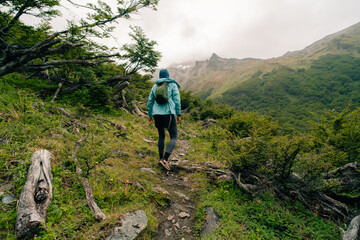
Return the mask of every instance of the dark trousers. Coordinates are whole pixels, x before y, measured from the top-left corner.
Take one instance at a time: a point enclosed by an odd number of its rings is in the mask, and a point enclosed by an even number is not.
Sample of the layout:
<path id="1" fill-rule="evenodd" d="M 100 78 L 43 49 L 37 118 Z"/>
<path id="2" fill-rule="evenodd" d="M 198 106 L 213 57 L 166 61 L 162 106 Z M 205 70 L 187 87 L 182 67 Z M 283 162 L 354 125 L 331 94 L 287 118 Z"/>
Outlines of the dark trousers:
<path id="1" fill-rule="evenodd" d="M 155 125 L 158 130 L 159 137 L 158 142 L 159 157 L 161 159 L 165 158 L 167 161 L 169 157 L 175 147 L 178 137 L 176 120 L 174 115 L 154 115 Z M 165 129 L 167 129 L 170 135 L 170 140 L 167 145 L 166 148 L 165 154 L 164 156 L 165 140 Z"/>

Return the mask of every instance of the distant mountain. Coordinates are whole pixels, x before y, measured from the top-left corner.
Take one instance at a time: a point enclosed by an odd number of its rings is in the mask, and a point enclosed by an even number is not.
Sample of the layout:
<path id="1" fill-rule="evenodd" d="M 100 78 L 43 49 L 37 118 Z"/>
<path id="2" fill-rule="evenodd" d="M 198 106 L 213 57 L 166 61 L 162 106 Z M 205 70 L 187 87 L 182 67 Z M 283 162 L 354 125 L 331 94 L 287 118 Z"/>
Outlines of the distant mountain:
<path id="1" fill-rule="evenodd" d="M 360 22 L 348 28 L 327 36 L 322 39 L 299 51 L 289 52 L 278 58 L 265 59 L 256 59 L 252 58 L 238 59 L 234 58 L 228 59 L 220 57 L 214 53 L 209 59 L 192 63 L 179 64 L 175 66 L 168 67 L 170 73 L 181 85 L 183 89 L 191 91 L 204 99 L 208 98 L 215 99 L 220 97 L 226 91 L 234 88 L 245 81 L 251 79 L 254 74 L 259 73 L 263 75 L 281 67 L 288 67 L 295 70 L 302 68 L 307 69 L 310 67 L 313 61 L 318 59 L 322 56 L 331 54 L 333 55 L 344 54 L 348 54 L 355 57 L 360 57 Z"/>

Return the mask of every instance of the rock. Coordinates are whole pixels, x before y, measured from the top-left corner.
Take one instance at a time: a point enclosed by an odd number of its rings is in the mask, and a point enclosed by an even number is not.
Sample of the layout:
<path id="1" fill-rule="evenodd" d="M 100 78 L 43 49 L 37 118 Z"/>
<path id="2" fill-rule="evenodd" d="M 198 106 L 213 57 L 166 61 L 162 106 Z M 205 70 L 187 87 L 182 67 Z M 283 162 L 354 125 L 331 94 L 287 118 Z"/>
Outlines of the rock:
<path id="1" fill-rule="evenodd" d="M 113 154 L 120 156 L 125 156 L 125 157 L 129 156 L 129 153 L 125 152 L 126 151 L 115 150 L 114 149 Z"/>
<path id="2" fill-rule="evenodd" d="M 189 178 L 187 177 L 182 177 L 182 179 L 184 182 L 188 182 L 189 180 Z"/>
<path id="3" fill-rule="evenodd" d="M 168 220 L 170 221 L 174 219 L 176 217 L 173 215 L 169 215 L 167 219 Z"/>
<path id="4" fill-rule="evenodd" d="M 190 200 L 189 197 L 188 197 L 182 193 L 174 191 L 175 194 L 184 199 L 188 201 Z"/>
<path id="5" fill-rule="evenodd" d="M 219 225 L 219 223 L 220 219 L 218 215 L 214 210 L 213 208 L 209 207 L 205 207 L 206 213 L 206 219 L 205 224 L 202 233 L 203 238 L 206 234 L 212 233 Z"/>
<path id="6" fill-rule="evenodd" d="M 144 172 L 148 172 L 153 174 L 157 174 L 156 173 L 152 168 L 141 168 L 141 171 Z"/>
<path id="7" fill-rule="evenodd" d="M 170 195 L 169 192 L 165 189 L 159 186 L 156 186 L 151 189 L 160 194 L 163 194 L 169 196 Z"/>
<path id="8" fill-rule="evenodd" d="M 144 138 L 143 140 L 148 143 L 154 143 L 154 141 L 147 139 Z"/>
<path id="9" fill-rule="evenodd" d="M 10 204 L 17 201 L 17 200 L 13 195 L 7 194 L 5 195 L 3 195 L 2 198 L 2 203 L 8 205 L 6 204 Z"/>
<path id="10" fill-rule="evenodd" d="M 190 217 L 190 215 L 189 214 L 185 212 L 181 212 L 180 214 L 179 212 L 179 217 L 183 219 L 184 218 Z"/>
<path id="11" fill-rule="evenodd" d="M 208 162 L 204 162 L 203 165 L 207 166 L 207 167 L 215 169 L 219 169 L 220 168 L 216 165 L 212 163 L 207 161 Z"/>
<path id="12" fill-rule="evenodd" d="M 169 229 L 165 229 L 165 231 L 164 231 L 166 236 L 168 237 L 171 236 L 171 231 Z"/>
<path id="13" fill-rule="evenodd" d="M 175 223 L 174 226 L 178 229 L 180 229 L 180 227 L 179 223 Z"/>
<path id="14" fill-rule="evenodd" d="M 0 185 L 0 192 L 4 192 L 11 189 L 13 186 L 13 184 L 11 183 L 5 183 L 7 184 Z"/>
<path id="15" fill-rule="evenodd" d="M 225 174 L 220 176 L 217 178 L 217 179 L 221 181 L 231 181 L 233 178 L 231 174 Z"/>
<path id="16" fill-rule="evenodd" d="M 185 156 L 185 154 L 184 153 L 180 153 L 179 156 Z"/>
<path id="17" fill-rule="evenodd" d="M 146 227 L 147 225 L 148 219 L 145 212 L 142 210 L 138 210 L 134 212 L 126 213 L 121 219 L 121 223 L 123 224 L 119 227 L 115 227 L 111 236 L 108 237 L 107 240 L 132 240 L 136 238 Z"/>

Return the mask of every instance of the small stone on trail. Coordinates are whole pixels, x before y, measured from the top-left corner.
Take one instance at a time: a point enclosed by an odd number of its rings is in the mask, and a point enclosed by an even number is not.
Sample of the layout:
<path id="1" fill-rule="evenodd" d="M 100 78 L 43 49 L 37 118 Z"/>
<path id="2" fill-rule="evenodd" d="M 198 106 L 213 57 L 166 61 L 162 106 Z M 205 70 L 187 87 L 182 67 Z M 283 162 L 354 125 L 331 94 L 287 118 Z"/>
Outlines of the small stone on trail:
<path id="1" fill-rule="evenodd" d="M 180 153 L 179 156 L 185 156 L 185 154 L 184 153 Z"/>
<path id="2" fill-rule="evenodd" d="M 165 229 L 165 234 L 168 238 L 171 234 L 171 233 L 169 229 Z"/>
<path id="3" fill-rule="evenodd" d="M 151 189 L 160 194 L 163 194 L 169 196 L 170 195 L 168 191 L 163 188 L 159 186 L 156 186 Z"/>
<path id="4" fill-rule="evenodd" d="M 147 139 L 144 138 L 143 140 L 148 143 L 153 143 L 154 141 Z"/>
<path id="5" fill-rule="evenodd" d="M 181 179 L 185 182 L 188 182 L 189 180 L 189 178 L 185 177 L 184 177 Z"/>
<path id="6" fill-rule="evenodd" d="M 169 215 L 167 219 L 170 221 L 174 219 L 176 217 L 173 215 Z"/>
<path id="7" fill-rule="evenodd" d="M 174 226 L 178 229 L 180 229 L 180 227 L 179 223 L 175 223 Z"/>
<path id="8" fill-rule="evenodd" d="M 152 168 L 141 168 L 141 171 L 144 172 L 148 172 L 153 174 L 157 174 L 156 173 Z"/>
<path id="9" fill-rule="evenodd" d="M 12 195 L 8 194 L 5 195 L 3 195 L 2 198 L 2 203 L 5 204 L 10 204 L 18 200 Z"/>
<path id="10" fill-rule="evenodd" d="M 175 194 L 184 199 L 188 201 L 190 200 L 189 197 L 188 197 L 182 193 L 175 191 L 174 192 Z"/>
<path id="11" fill-rule="evenodd" d="M 190 215 L 189 214 L 185 212 L 181 212 L 180 214 L 179 212 L 179 217 L 182 218 L 190 217 Z"/>
<path id="12" fill-rule="evenodd" d="M 172 220 L 173 225 L 176 221 L 175 219 L 172 219 Z"/>

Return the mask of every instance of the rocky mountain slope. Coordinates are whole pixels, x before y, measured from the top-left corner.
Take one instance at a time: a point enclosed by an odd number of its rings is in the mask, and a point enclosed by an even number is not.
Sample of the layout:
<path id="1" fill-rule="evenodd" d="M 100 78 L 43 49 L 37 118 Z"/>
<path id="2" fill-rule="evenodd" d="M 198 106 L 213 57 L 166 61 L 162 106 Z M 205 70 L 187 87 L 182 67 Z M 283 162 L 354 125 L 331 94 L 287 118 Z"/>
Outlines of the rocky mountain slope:
<path id="1" fill-rule="evenodd" d="M 312 62 L 322 56 L 329 54 L 349 54 L 356 57 L 360 57 L 360 23 L 356 24 L 339 32 L 327 36 L 320 40 L 299 51 L 289 52 L 278 58 L 264 59 L 256 59 L 252 58 L 238 59 L 234 58 L 228 59 L 220 57 L 214 53 L 210 58 L 206 60 L 172 66 L 168 67 L 171 74 L 181 85 L 184 90 L 191 91 L 204 99 L 221 97 L 221 94 L 247 80 L 251 78 L 256 73 L 264 74 L 269 72 L 282 66 L 288 67 L 293 69 L 308 68 Z M 153 75 L 158 77 L 158 71 Z"/>

